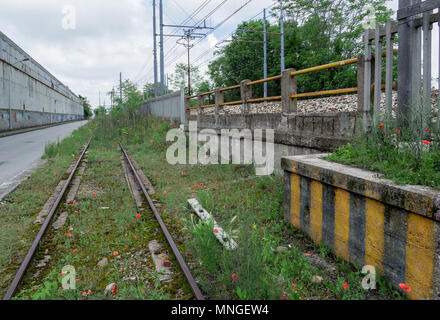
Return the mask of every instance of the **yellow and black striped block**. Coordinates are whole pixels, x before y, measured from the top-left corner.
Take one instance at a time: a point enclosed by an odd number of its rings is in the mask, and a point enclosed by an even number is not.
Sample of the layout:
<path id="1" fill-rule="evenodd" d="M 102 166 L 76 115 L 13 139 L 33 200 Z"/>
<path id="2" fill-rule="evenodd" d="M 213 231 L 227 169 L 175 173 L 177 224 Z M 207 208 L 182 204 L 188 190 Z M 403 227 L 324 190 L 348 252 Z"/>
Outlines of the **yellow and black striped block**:
<path id="1" fill-rule="evenodd" d="M 401 282 L 411 287 L 410 299 L 440 299 L 440 229 L 439 222 L 431 218 L 429 213 L 422 215 L 380 200 L 380 190 L 364 180 L 338 177 L 334 176 L 315 167 L 305 169 L 302 163 L 293 165 L 290 161 L 289 171 L 284 166 L 286 183 L 285 192 L 285 217 L 292 225 L 308 234 L 315 243 L 322 243 L 332 249 L 337 256 L 360 266 L 371 265 L 379 268 L 383 274 L 387 275 L 396 288 Z M 362 187 L 354 186 L 354 182 L 363 183 Z"/>

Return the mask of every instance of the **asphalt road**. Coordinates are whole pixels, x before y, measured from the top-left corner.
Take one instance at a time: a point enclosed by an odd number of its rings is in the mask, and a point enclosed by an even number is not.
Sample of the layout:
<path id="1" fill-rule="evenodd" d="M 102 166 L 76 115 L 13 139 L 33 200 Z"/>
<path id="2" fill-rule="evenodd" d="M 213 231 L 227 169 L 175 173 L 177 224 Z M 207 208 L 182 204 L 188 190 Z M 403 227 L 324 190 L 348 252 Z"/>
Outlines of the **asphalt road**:
<path id="1" fill-rule="evenodd" d="M 6 137 L 0 138 L 0 200 L 8 193 L 18 185 L 35 169 L 42 163 L 41 157 L 44 153 L 45 147 L 47 144 L 55 142 L 68 136 L 76 129 L 86 124 L 88 121 L 81 121 L 35 131 L 15 135 Z"/>

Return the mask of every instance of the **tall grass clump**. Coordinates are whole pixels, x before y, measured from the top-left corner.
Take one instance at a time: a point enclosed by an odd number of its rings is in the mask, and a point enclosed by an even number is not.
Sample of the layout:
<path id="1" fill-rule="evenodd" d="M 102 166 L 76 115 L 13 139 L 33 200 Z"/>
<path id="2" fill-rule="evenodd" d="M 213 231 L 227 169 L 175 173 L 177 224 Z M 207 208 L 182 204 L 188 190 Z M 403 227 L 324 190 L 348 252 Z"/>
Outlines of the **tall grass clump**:
<path id="1" fill-rule="evenodd" d="M 423 185 L 438 189 L 440 189 L 440 135 L 439 124 L 433 111 L 426 112 L 421 108 L 411 108 L 410 116 L 406 117 L 402 116 L 399 118 L 405 120 L 406 125 L 402 127 L 398 126 L 394 118 L 389 114 L 381 114 L 376 122 L 370 121 L 371 125 L 354 137 L 352 142 L 344 147 L 338 149 L 325 159 L 332 161 L 375 171 L 380 173 L 387 178 L 398 184 Z"/>

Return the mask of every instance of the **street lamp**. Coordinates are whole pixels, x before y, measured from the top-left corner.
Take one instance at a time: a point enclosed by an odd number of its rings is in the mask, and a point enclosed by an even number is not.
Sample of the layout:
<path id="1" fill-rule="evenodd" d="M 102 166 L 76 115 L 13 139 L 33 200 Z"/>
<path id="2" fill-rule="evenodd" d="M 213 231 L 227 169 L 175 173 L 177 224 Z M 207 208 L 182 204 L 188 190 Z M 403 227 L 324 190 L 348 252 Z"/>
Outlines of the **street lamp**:
<path id="1" fill-rule="evenodd" d="M 12 124 L 12 112 L 11 99 L 11 95 L 12 77 L 12 66 L 13 68 L 16 64 L 25 62 L 29 61 L 29 58 L 26 58 L 19 61 L 18 61 L 11 65 L 10 69 L 9 88 L 9 96 L 8 101 L 9 99 L 9 130 L 11 130 L 13 129 Z"/>

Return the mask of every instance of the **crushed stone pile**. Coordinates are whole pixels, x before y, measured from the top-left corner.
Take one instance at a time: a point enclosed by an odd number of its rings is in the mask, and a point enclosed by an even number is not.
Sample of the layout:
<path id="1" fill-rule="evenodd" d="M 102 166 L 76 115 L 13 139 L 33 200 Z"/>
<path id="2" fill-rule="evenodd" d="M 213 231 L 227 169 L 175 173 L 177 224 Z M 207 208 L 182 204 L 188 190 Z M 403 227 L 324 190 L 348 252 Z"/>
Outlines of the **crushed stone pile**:
<path id="1" fill-rule="evenodd" d="M 357 105 L 358 97 L 356 94 L 345 95 L 303 100 L 298 100 L 298 113 L 325 113 L 348 112 L 356 112 L 358 107 Z M 282 113 L 281 102 L 276 102 L 267 102 L 250 104 L 250 114 L 277 113 Z M 220 109 L 220 114 L 241 114 L 241 105 L 234 105 L 232 106 L 225 106 Z M 431 95 L 432 105 L 433 109 L 438 113 L 438 94 L 439 90 L 434 90 Z M 397 109 L 397 92 L 393 91 L 393 117 L 395 117 L 395 113 Z M 202 114 L 215 115 L 215 108 L 207 108 L 202 110 Z M 383 93 L 381 103 L 381 112 L 385 111 L 385 93 Z M 191 115 L 197 115 L 197 109 L 191 110 Z"/>

